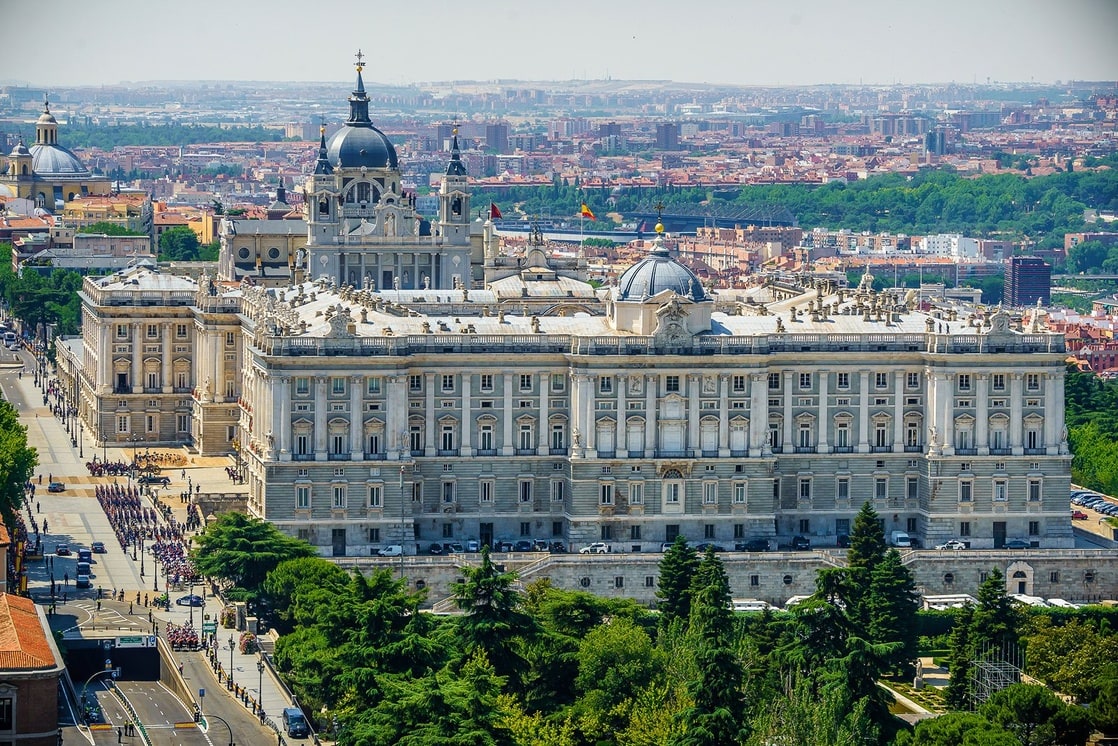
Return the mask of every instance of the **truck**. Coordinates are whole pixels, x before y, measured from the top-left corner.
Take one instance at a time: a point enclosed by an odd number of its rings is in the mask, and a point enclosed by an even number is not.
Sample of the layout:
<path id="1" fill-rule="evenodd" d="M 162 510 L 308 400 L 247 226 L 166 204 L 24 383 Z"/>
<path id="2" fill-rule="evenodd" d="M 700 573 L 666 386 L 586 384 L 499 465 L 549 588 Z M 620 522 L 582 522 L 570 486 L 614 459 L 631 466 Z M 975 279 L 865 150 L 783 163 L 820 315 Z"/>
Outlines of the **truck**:
<path id="1" fill-rule="evenodd" d="M 912 548 L 913 543 L 910 537 L 906 531 L 895 530 L 890 533 L 890 545 L 895 547 L 904 548 Z"/>

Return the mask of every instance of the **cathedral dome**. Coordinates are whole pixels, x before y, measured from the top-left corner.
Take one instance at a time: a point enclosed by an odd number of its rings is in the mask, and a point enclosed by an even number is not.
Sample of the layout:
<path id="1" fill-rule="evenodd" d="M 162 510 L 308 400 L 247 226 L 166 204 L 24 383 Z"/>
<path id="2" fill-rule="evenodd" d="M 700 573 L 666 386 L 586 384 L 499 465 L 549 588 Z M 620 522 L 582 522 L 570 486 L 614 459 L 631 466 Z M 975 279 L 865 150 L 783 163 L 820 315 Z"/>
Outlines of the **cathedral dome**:
<path id="1" fill-rule="evenodd" d="M 681 296 L 697 301 L 706 300 L 706 294 L 699 279 L 692 271 L 669 256 L 667 251 L 663 246 L 661 234 L 656 236 L 650 255 L 625 271 L 619 281 L 619 301 L 635 301 L 654 296 L 666 290 L 670 290 Z"/>
<path id="2" fill-rule="evenodd" d="M 398 162 L 395 148 L 384 134 L 370 123 L 348 123 L 332 136 L 327 143 L 327 156 L 332 168 L 398 168 Z"/>
<path id="3" fill-rule="evenodd" d="M 64 147 L 57 145 L 35 145 L 30 148 L 33 171 L 40 176 L 60 175 L 65 176 L 84 176 L 89 174 L 88 170 L 78 157 Z"/>
<path id="4" fill-rule="evenodd" d="M 355 88 L 349 98 L 350 114 L 343 127 L 331 136 L 326 148 L 329 164 L 334 168 L 398 168 L 397 153 L 386 135 L 373 125 L 369 116 L 369 96 L 365 90 L 362 76 L 363 56 L 359 50 L 357 54 L 357 76 Z"/>

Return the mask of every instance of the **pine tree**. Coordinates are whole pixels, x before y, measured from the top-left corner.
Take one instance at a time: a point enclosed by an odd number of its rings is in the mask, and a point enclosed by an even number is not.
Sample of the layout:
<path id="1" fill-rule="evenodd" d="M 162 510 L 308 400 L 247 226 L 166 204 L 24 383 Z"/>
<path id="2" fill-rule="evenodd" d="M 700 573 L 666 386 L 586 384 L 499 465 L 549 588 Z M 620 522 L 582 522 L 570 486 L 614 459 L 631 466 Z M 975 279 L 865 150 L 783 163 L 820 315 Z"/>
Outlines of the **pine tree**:
<path id="1" fill-rule="evenodd" d="M 995 567 L 989 574 L 987 580 L 980 585 L 978 592 L 978 603 L 975 609 L 972 630 L 972 639 L 975 649 L 994 648 L 1004 652 L 1010 647 L 1017 646 L 1022 618 L 1013 600 L 1007 596 L 1003 573 Z"/>
<path id="2" fill-rule="evenodd" d="M 682 713 L 683 730 L 669 742 L 674 746 L 722 746 L 740 742 L 744 715 L 743 670 L 733 648 L 733 617 L 728 579 L 723 566 L 712 550 L 708 549 L 696 573 L 692 594 L 688 636 L 692 641 L 698 675 L 687 686 L 694 703 Z"/>
<path id="3" fill-rule="evenodd" d="M 873 509 L 869 502 L 865 502 L 855 518 L 850 538 L 850 548 L 847 554 L 848 567 L 845 572 L 844 596 L 848 614 L 854 623 L 864 628 L 869 622 L 869 613 L 865 605 L 870 588 L 873 570 L 884 558 L 886 551 L 884 532 L 877 513 Z"/>
<path id="4" fill-rule="evenodd" d="M 913 575 L 904 565 L 898 552 L 894 549 L 890 549 L 872 571 L 871 582 L 866 604 L 869 620 L 868 630 L 870 639 L 875 643 L 899 643 L 898 647 L 888 655 L 889 668 L 896 673 L 905 672 L 911 664 L 917 650 L 916 618 L 919 602 Z"/>
<path id="5" fill-rule="evenodd" d="M 970 709 L 971 699 L 971 675 L 973 650 L 971 633 L 974 617 L 974 606 L 968 603 L 960 610 L 955 619 L 949 641 L 950 652 L 948 665 L 950 676 L 950 681 L 944 693 L 947 705 L 954 710 L 963 710 Z"/>
<path id="6" fill-rule="evenodd" d="M 659 583 L 656 595 L 659 600 L 660 621 L 662 629 L 668 629 L 675 620 L 682 620 L 685 624 L 690 617 L 692 581 L 699 563 L 695 549 L 687 544 L 686 540 L 681 534 L 675 540 L 659 564 Z"/>

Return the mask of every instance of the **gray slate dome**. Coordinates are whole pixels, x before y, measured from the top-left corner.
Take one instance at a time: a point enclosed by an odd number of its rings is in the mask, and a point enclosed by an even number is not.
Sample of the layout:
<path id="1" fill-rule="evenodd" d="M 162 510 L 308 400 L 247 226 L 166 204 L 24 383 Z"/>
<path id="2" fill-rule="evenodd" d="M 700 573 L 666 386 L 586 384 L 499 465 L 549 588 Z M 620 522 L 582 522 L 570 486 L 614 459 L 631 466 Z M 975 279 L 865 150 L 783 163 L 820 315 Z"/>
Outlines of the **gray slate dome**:
<path id="1" fill-rule="evenodd" d="M 666 290 L 670 290 L 681 296 L 697 301 L 707 300 L 706 294 L 699 279 L 692 271 L 669 256 L 667 250 L 663 248 L 661 236 L 656 237 L 651 254 L 625 271 L 619 282 L 619 301 L 638 301 L 644 298 L 653 296 Z"/>
<path id="2" fill-rule="evenodd" d="M 398 168 L 397 153 L 386 135 L 373 125 L 369 116 L 369 98 L 365 90 L 362 77 L 363 57 L 359 51 L 358 56 L 356 87 L 349 98 L 350 114 L 343 127 L 331 136 L 326 148 L 328 163 L 334 168 Z"/>
<path id="3" fill-rule="evenodd" d="M 397 155 L 393 145 L 383 133 L 371 124 L 347 124 L 329 139 L 326 150 L 329 163 L 332 167 L 353 168 L 368 167 L 366 168 L 398 168 Z"/>
<path id="4" fill-rule="evenodd" d="M 85 176 L 90 173 L 77 156 L 64 147 L 57 145 L 40 145 L 31 146 L 33 172 L 41 176 L 61 175 L 66 176 Z"/>

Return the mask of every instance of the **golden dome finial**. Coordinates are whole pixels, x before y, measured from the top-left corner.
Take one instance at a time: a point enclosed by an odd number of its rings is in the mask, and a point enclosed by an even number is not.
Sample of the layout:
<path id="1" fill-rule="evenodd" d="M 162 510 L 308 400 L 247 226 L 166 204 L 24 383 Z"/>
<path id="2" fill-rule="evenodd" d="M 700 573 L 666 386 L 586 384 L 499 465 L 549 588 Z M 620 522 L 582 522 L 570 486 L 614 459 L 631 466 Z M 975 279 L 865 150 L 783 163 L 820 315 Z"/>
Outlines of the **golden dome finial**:
<path id="1" fill-rule="evenodd" d="M 360 49 L 359 49 L 355 56 L 356 56 L 356 69 L 358 73 L 362 72 L 364 67 L 363 61 L 365 57 Z"/>
<path id="2" fill-rule="evenodd" d="M 659 235 L 663 233 L 665 229 L 662 223 L 658 221 L 654 228 L 655 232 Z"/>
<path id="3" fill-rule="evenodd" d="M 326 130 L 325 126 L 322 124 L 320 124 L 320 136 L 324 135 Z"/>
<path id="4" fill-rule="evenodd" d="M 452 127 L 452 134 L 456 136 L 458 133 L 458 126 L 456 125 Z"/>

